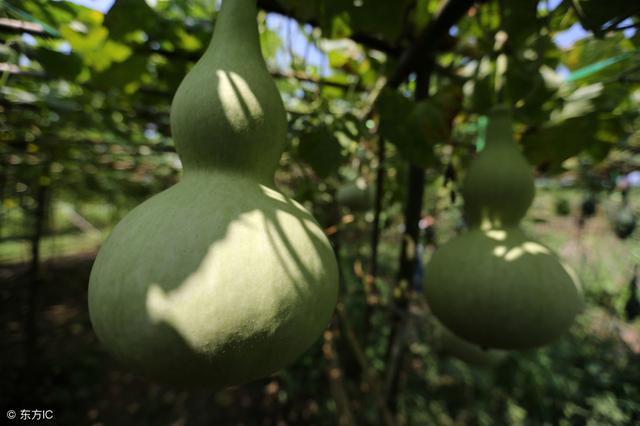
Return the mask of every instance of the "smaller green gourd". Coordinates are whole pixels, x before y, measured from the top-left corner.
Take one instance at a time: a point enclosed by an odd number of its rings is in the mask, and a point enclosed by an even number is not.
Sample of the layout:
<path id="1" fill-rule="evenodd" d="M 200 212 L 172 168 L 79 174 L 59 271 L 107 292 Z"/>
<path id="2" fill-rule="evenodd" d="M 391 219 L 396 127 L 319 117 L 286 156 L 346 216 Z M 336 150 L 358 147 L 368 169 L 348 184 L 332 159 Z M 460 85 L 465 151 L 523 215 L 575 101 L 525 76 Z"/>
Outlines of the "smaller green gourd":
<path id="1" fill-rule="evenodd" d="M 506 107 L 498 107 L 491 112 L 487 132 L 487 146 L 473 162 L 465 178 L 462 194 L 465 200 L 464 213 L 470 229 L 439 248 L 434 254 L 425 271 L 425 295 L 434 314 L 446 327 L 459 336 L 484 348 L 511 349 L 524 349 L 543 345 L 555 339 L 566 331 L 581 308 L 581 294 L 575 277 L 549 248 L 533 240 L 520 229 L 519 223 L 532 203 L 534 196 L 534 182 L 530 167 L 513 140 L 510 114 Z"/>
<path id="2" fill-rule="evenodd" d="M 632 235 L 636 228 L 637 224 L 636 216 L 629 206 L 625 206 L 615 213 L 613 220 L 613 225 L 614 231 L 617 237 L 623 240 L 627 239 Z"/>
<path id="3" fill-rule="evenodd" d="M 354 182 L 345 184 L 339 187 L 336 193 L 336 200 L 339 205 L 349 208 L 352 212 L 364 212 L 370 209 L 372 205 L 373 194 L 370 188 L 364 180 L 360 178 Z"/>
<path id="4" fill-rule="evenodd" d="M 568 216 L 571 212 L 571 206 L 569 202 L 566 198 L 563 197 L 555 199 L 554 208 L 555 214 L 559 216 L 564 217 Z"/>
<path id="5" fill-rule="evenodd" d="M 598 201 L 594 194 L 590 194 L 584 198 L 581 204 L 581 218 L 586 219 L 593 217 L 596 213 L 597 209 Z"/>
<path id="6" fill-rule="evenodd" d="M 463 185 L 462 194 L 465 203 L 464 212 L 465 220 L 470 227 L 476 227 L 489 224 L 491 227 L 516 226 L 525 215 L 534 198 L 534 183 L 532 173 L 526 159 L 521 154 L 513 138 L 509 111 L 505 106 L 495 107 L 490 116 L 486 134 L 486 147 L 482 152 L 473 162 L 468 172 Z"/>

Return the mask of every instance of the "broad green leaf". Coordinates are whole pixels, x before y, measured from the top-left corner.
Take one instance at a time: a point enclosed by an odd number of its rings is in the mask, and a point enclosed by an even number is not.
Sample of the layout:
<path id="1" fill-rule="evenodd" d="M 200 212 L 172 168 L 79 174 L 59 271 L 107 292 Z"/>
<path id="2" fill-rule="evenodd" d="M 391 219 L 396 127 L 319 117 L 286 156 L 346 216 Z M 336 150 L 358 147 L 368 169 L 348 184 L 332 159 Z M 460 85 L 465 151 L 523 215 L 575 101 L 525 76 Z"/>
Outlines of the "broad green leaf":
<path id="1" fill-rule="evenodd" d="M 290 11 L 302 22 L 314 19 L 319 22 L 325 36 L 333 38 L 341 38 L 346 37 L 355 32 L 366 33 L 394 44 L 405 30 L 405 21 L 409 7 L 413 5 L 413 0 L 398 0 L 391 6 L 387 0 L 365 0 L 358 2 L 339 0 L 311 0 L 307 1 L 289 0 L 281 0 L 281 4 Z"/>
<path id="2" fill-rule="evenodd" d="M 41 65 L 46 73 L 51 77 L 70 80 L 74 80 L 82 70 L 83 64 L 82 59 L 74 53 L 66 54 L 45 48 L 38 48 L 34 57 Z"/>
<path id="3" fill-rule="evenodd" d="M 329 63 L 332 68 L 338 69 L 342 67 L 348 63 L 351 59 L 350 55 L 346 52 L 341 50 L 336 49 L 329 52 L 328 56 L 329 58 Z"/>
<path id="4" fill-rule="evenodd" d="M 18 2 L 13 2 L 27 13 L 39 21 L 57 29 L 72 22 L 73 20 L 77 19 L 80 14 L 84 12 L 94 12 L 87 8 L 68 1 L 58 1 L 54 2 L 50 1 L 45 2 L 27 1 Z"/>
<path id="5" fill-rule="evenodd" d="M 93 74 L 92 81 L 95 86 L 103 90 L 108 90 L 114 88 L 124 88 L 132 83 L 140 82 L 142 77 L 147 72 L 147 57 L 142 55 L 134 54 L 125 61 L 121 63 L 114 63 L 107 69 L 101 72 Z"/>
<path id="6" fill-rule="evenodd" d="M 142 30 L 148 33 L 152 33 L 158 29 L 161 25 L 160 19 L 154 10 L 143 0 L 116 0 L 115 4 L 109 11 L 105 18 L 105 25 L 109 30 L 110 35 L 115 39 L 119 39 L 132 32 L 138 30 Z"/>
<path id="7" fill-rule="evenodd" d="M 128 58 L 132 53 L 132 49 L 126 45 L 113 41 L 108 38 L 108 32 L 106 28 L 102 27 L 96 27 L 90 28 L 86 34 L 78 32 L 68 26 L 62 28 L 60 31 L 64 38 L 71 46 L 73 52 L 83 57 L 86 64 L 98 71 L 102 71 L 108 68 L 114 62 L 121 62 Z"/>
<path id="8" fill-rule="evenodd" d="M 173 59 L 171 60 L 163 60 L 162 63 L 156 65 L 159 80 L 164 83 L 167 89 L 172 93 L 177 89 L 179 85 L 186 75 L 188 71 L 188 62 L 185 60 L 179 60 Z"/>
<path id="9" fill-rule="evenodd" d="M 533 164 L 544 167 L 547 171 L 559 171 L 563 162 L 567 159 L 574 156 L 583 150 L 602 143 L 595 136 L 598 126 L 597 115 L 591 114 L 578 117 L 574 117 L 555 124 L 549 124 L 532 132 L 525 134 L 523 141 L 525 154 Z"/>
<path id="10" fill-rule="evenodd" d="M 309 164 L 320 178 L 325 178 L 337 171 L 343 160 L 342 149 L 337 139 L 328 128 L 321 126 L 300 135 L 300 142 L 298 148 L 298 155 L 300 159 Z"/>
<path id="11" fill-rule="evenodd" d="M 622 21 L 631 16 L 640 14 L 640 6 L 637 2 L 628 0 L 572 0 L 574 7 L 578 14 L 580 20 L 584 27 L 596 32 L 600 30 L 603 26 L 611 21 Z"/>
<path id="12" fill-rule="evenodd" d="M 64 26 L 60 31 L 63 37 L 71 46 L 73 50 L 81 54 L 90 54 L 94 51 L 100 49 L 101 47 L 106 41 L 109 35 L 108 30 L 103 27 L 96 27 L 88 29 L 84 33 L 77 31 L 70 26 Z"/>
<path id="13" fill-rule="evenodd" d="M 266 29 L 260 33 L 260 37 L 262 53 L 265 58 L 270 59 L 275 58 L 279 50 L 283 45 L 282 40 L 276 32 Z"/>
<path id="14" fill-rule="evenodd" d="M 509 34 L 509 43 L 511 47 L 516 49 L 524 44 L 526 39 L 537 33 L 538 27 L 537 14 L 538 0 L 506 0 L 501 3 L 504 8 L 502 15 L 503 19 L 502 27 Z"/>
<path id="15" fill-rule="evenodd" d="M 587 38 L 576 43 L 574 47 L 564 56 L 564 64 L 571 70 L 576 71 L 581 68 L 593 66 L 603 61 L 609 61 L 613 58 L 621 56 L 624 58 L 609 64 L 599 72 L 594 73 L 582 76 L 588 82 L 601 80 L 604 72 L 609 73 L 615 73 L 625 66 L 624 61 L 628 59 L 628 54 L 634 52 L 635 48 L 632 42 L 625 38 L 623 34 L 615 34 L 603 39 Z"/>
<path id="16" fill-rule="evenodd" d="M 380 135 L 396 146 L 403 157 L 408 161 L 420 167 L 426 167 L 434 164 L 435 159 L 433 149 L 435 143 L 442 142 L 443 134 L 443 120 L 441 112 L 434 104 L 427 101 L 416 103 L 394 91 L 386 90 L 381 94 L 378 104 L 378 109 L 380 116 Z"/>
<path id="17" fill-rule="evenodd" d="M 203 44 L 199 38 L 189 33 L 182 28 L 180 28 L 176 35 L 177 35 L 176 43 L 179 47 L 182 50 L 191 52 L 200 50 L 203 48 Z"/>
<path id="18" fill-rule="evenodd" d="M 552 113 L 551 118 L 552 122 L 560 122 L 572 118 L 581 117 L 587 115 L 596 110 L 595 99 L 601 96 L 604 86 L 601 82 L 595 84 L 581 87 L 572 92 L 566 99 L 563 107 L 560 111 Z"/>

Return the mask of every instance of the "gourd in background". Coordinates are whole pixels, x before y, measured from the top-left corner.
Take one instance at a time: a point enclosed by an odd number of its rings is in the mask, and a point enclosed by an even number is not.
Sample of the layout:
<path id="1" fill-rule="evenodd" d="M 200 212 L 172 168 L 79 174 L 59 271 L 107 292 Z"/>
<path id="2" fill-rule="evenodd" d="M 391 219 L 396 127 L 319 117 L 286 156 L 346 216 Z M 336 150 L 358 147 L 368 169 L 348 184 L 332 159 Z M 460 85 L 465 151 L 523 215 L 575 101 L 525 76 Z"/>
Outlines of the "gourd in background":
<path id="1" fill-rule="evenodd" d="M 612 222 L 614 231 L 618 238 L 624 240 L 628 238 L 632 235 L 635 230 L 637 225 L 637 221 L 634 213 L 629 206 L 623 206 L 619 211 L 615 212 Z"/>
<path id="2" fill-rule="evenodd" d="M 336 200 L 339 205 L 346 207 L 355 212 L 364 212 L 372 208 L 373 200 L 373 192 L 362 177 L 353 182 L 344 184 L 337 189 L 336 194 Z"/>
<path id="3" fill-rule="evenodd" d="M 622 180 L 620 184 L 622 200 L 620 208 L 613 212 L 612 223 L 614 232 L 618 238 L 624 240 L 630 237 L 636 229 L 637 223 L 636 216 L 629 202 L 630 186 L 627 180 Z"/>
<path id="4" fill-rule="evenodd" d="M 558 257 L 548 248 L 533 240 L 522 231 L 518 225 L 533 201 L 535 189 L 530 167 L 513 139 L 510 114 L 506 107 L 497 107 L 490 114 L 487 132 L 487 146 L 472 163 L 463 184 L 464 211 L 469 230 L 440 247 L 434 254 L 425 271 L 425 295 L 434 315 L 449 329 L 460 337 L 483 347 L 511 350 L 536 347 L 552 341 L 568 329 L 582 305 L 581 291 L 575 275 L 561 263 Z"/>
<path id="5" fill-rule="evenodd" d="M 274 189 L 273 177 L 285 144 L 287 126 L 284 106 L 260 52 L 256 0 L 224 0 L 210 46 L 181 84 L 172 102 L 171 121 L 173 136 L 185 170 L 180 183 L 144 202 L 127 215 L 116 227 L 99 252 L 89 282 L 89 310 L 94 330 L 105 347 L 130 368 L 159 381 L 184 385 L 203 385 L 220 388 L 267 376 L 294 360 L 316 340 L 330 319 L 337 299 L 337 266 L 331 246 L 313 217 L 300 205 Z"/>

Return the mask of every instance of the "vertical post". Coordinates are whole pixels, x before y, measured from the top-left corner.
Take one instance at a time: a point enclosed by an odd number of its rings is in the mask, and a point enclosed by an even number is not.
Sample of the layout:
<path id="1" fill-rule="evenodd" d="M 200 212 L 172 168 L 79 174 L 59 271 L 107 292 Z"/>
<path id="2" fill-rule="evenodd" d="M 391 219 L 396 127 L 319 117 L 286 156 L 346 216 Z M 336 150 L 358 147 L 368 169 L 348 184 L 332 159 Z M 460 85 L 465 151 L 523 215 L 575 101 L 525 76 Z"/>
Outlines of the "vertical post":
<path id="1" fill-rule="evenodd" d="M 38 332 L 37 327 L 37 311 L 39 287 L 40 287 L 42 278 L 41 271 L 41 242 L 44 232 L 47 215 L 48 202 L 50 197 L 50 188 L 47 181 L 49 178 L 49 164 L 47 161 L 43 166 L 43 171 L 40 176 L 35 196 L 36 205 L 33 216 L 34 220 L 33 225 L 33 232 L 31 238 L 31 257 L 28 278 L 29 282 L 28 286 L 27 299 L 25 353 L 25 362 L 27 370 L 30 374 L 34 374 L 37 361 L 36 357 Z"/>
<path id="2" fill-rule="evenodd" d="M 419 222 L 423 203 L 425 183 L 425 171 L 422 167 L 410 165 L 408 176 L 408 188 L 404 214 L 405 227 L 402 239 L 399 261 L 399 271 L 396 283 L 393 291 L 391 332 L 387 349 L 388 369 L 386 384 L 386 398 L 388 406 L 392 413 L 397 413 L 397 399 L 405 348 L 404 336 L 405 332 L 410 291 L 417 263 L 416 250 L 419 237 Z M 416 101 L 421 101 L 427 99 L 429 95 L 429 87 L 431 78 L 432 62 L 427 60 L 417 74 L 415 97 Z"/>
<path id="3" fill-rule="evenodd" d="M 376 289 L 375 287 L 377 278 L 378 262 L 378 250 L 381 228 L 380 220 L 381 221 L 382 204 L 384 193 L 384 183 L 386 150 L 385 141 L 381 136 L 378 140 L 378 168 L 376 174 L 376 187 L 374 206 L 374 216 L 371 239 L 371 261 L 368 275 L 366 278 L 366 293 L 365 308 L 363 322 L 363 333 L 364 343 L 367 344 L 370 327 L 370 320 L 373 310 L 372 308 L 373 300 L 370 300 Z"/>
<path id="4" fill-rule="evenodd" d="M 378 167 L 376 175 L 376 188 L 374 210 L 375 208 L 374 215 L 371 245 L 371 262 L 370 271 L 371 279 L 375 281 L 377 277 L 378 257 L 378 247 L 380 236 L 380 221 L 382 209 L 382 202 L 384 194 L 384 183 L 386 152 L 385 140 L 381 138 L 379 139 L 378 158 Z"/>

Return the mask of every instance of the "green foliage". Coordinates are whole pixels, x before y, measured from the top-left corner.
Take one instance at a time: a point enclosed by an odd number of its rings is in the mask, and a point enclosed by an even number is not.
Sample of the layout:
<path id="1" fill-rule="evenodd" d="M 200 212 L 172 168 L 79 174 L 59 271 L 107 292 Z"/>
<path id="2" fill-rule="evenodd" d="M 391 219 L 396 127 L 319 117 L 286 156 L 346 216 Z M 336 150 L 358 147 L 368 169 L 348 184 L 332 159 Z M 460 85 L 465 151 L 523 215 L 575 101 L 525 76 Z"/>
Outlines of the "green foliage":
<path id="1" fill-rule="evenodd" d="M 602 27 L 611 22 L 618 23 L 624 21 L 627 17 L 636 15 L 640 13 L 640 9 L 636 4 L 622 0 L 614 0 L 610 2 L 603 2 L 596 0 L 571 0 L 583 26 L 594 32 L 599 32 L 603 29 Z"/>
<path id="2" fill-rule="evenodd" d="M 433 147 L 436 143 L 446 141 L 450 131 L 443 116 L 445 112 L 432 101 L 413 102 L 399 93 L 388 91 L 384 91 L 379 102 L 379 111 L 382 123 L 380 130 L 381 136 L 397 146 L 399 151 L 407 161 L 422 167 L 430 167 L 436 165 L 436 160 Z"/>
<path id="3" fill-rule="evenodd" d="M 310 165 L 318 176 L 322 178 L 326 178 L 338 170 L 343 160 L 342 149 L 337 139 L 328 127 L 322 126 L 300 135 L 300 140 L 298 150 L 298 155 L 300 159 Z"/>
<path id="4" fill-rule="evenodd" d="M 368 0 L 362 6 L 355 3 L 336 0 L 316 0 L 301 2 L 294 0 L 282 0 L 281 2 L 288 10 L 292 10 L 295 16 L 303 22 L 313 18 L 318 18 L 323 31 L 327 36 L 336 38 L 347 37 L 356 32 L 373 34 L 391 42 L 398 40 L 403 34 L 405 17 L 412 1 L 407 0 L 401 0 L 391 9 L 385 0 Z"/>
<path id="5" fill-rule="evenodd" d="M 105 17 L 104 24 L 109 31 L 110 37 L 117 39 L 122 39 L 126 36 L 134 32 L 143 31 L 148 34 L 152 34 L 157 31 L 162 25 L 161 20 L 157 13 L 144 1 L 128 0 L 118 0 Z"/>
<path id="6" fill-rule="evenodd" d="M 540 24 L 537 16 L 538 0 L 529 0 L 523 1 L 507 0 L 502 3 L 504 7 L 502 12 L 503 22 L 501 23 L 502 29 L 506 31 L 509 35 L 510 42 L 515 46 L 519 46 L 524 45 L 528 37 L 536 37 Z"/>
<path id="7" fill-rule="evenodd" d="M 64 54 L 60 52 L 43 47 L 39 47 L 34 57 L 47 72 L 50 75 L 55 78 L 72 81 L 76 79 L 82 70 L 83 66 L 82 58 L 73 53 L 68 54 Z"/>

